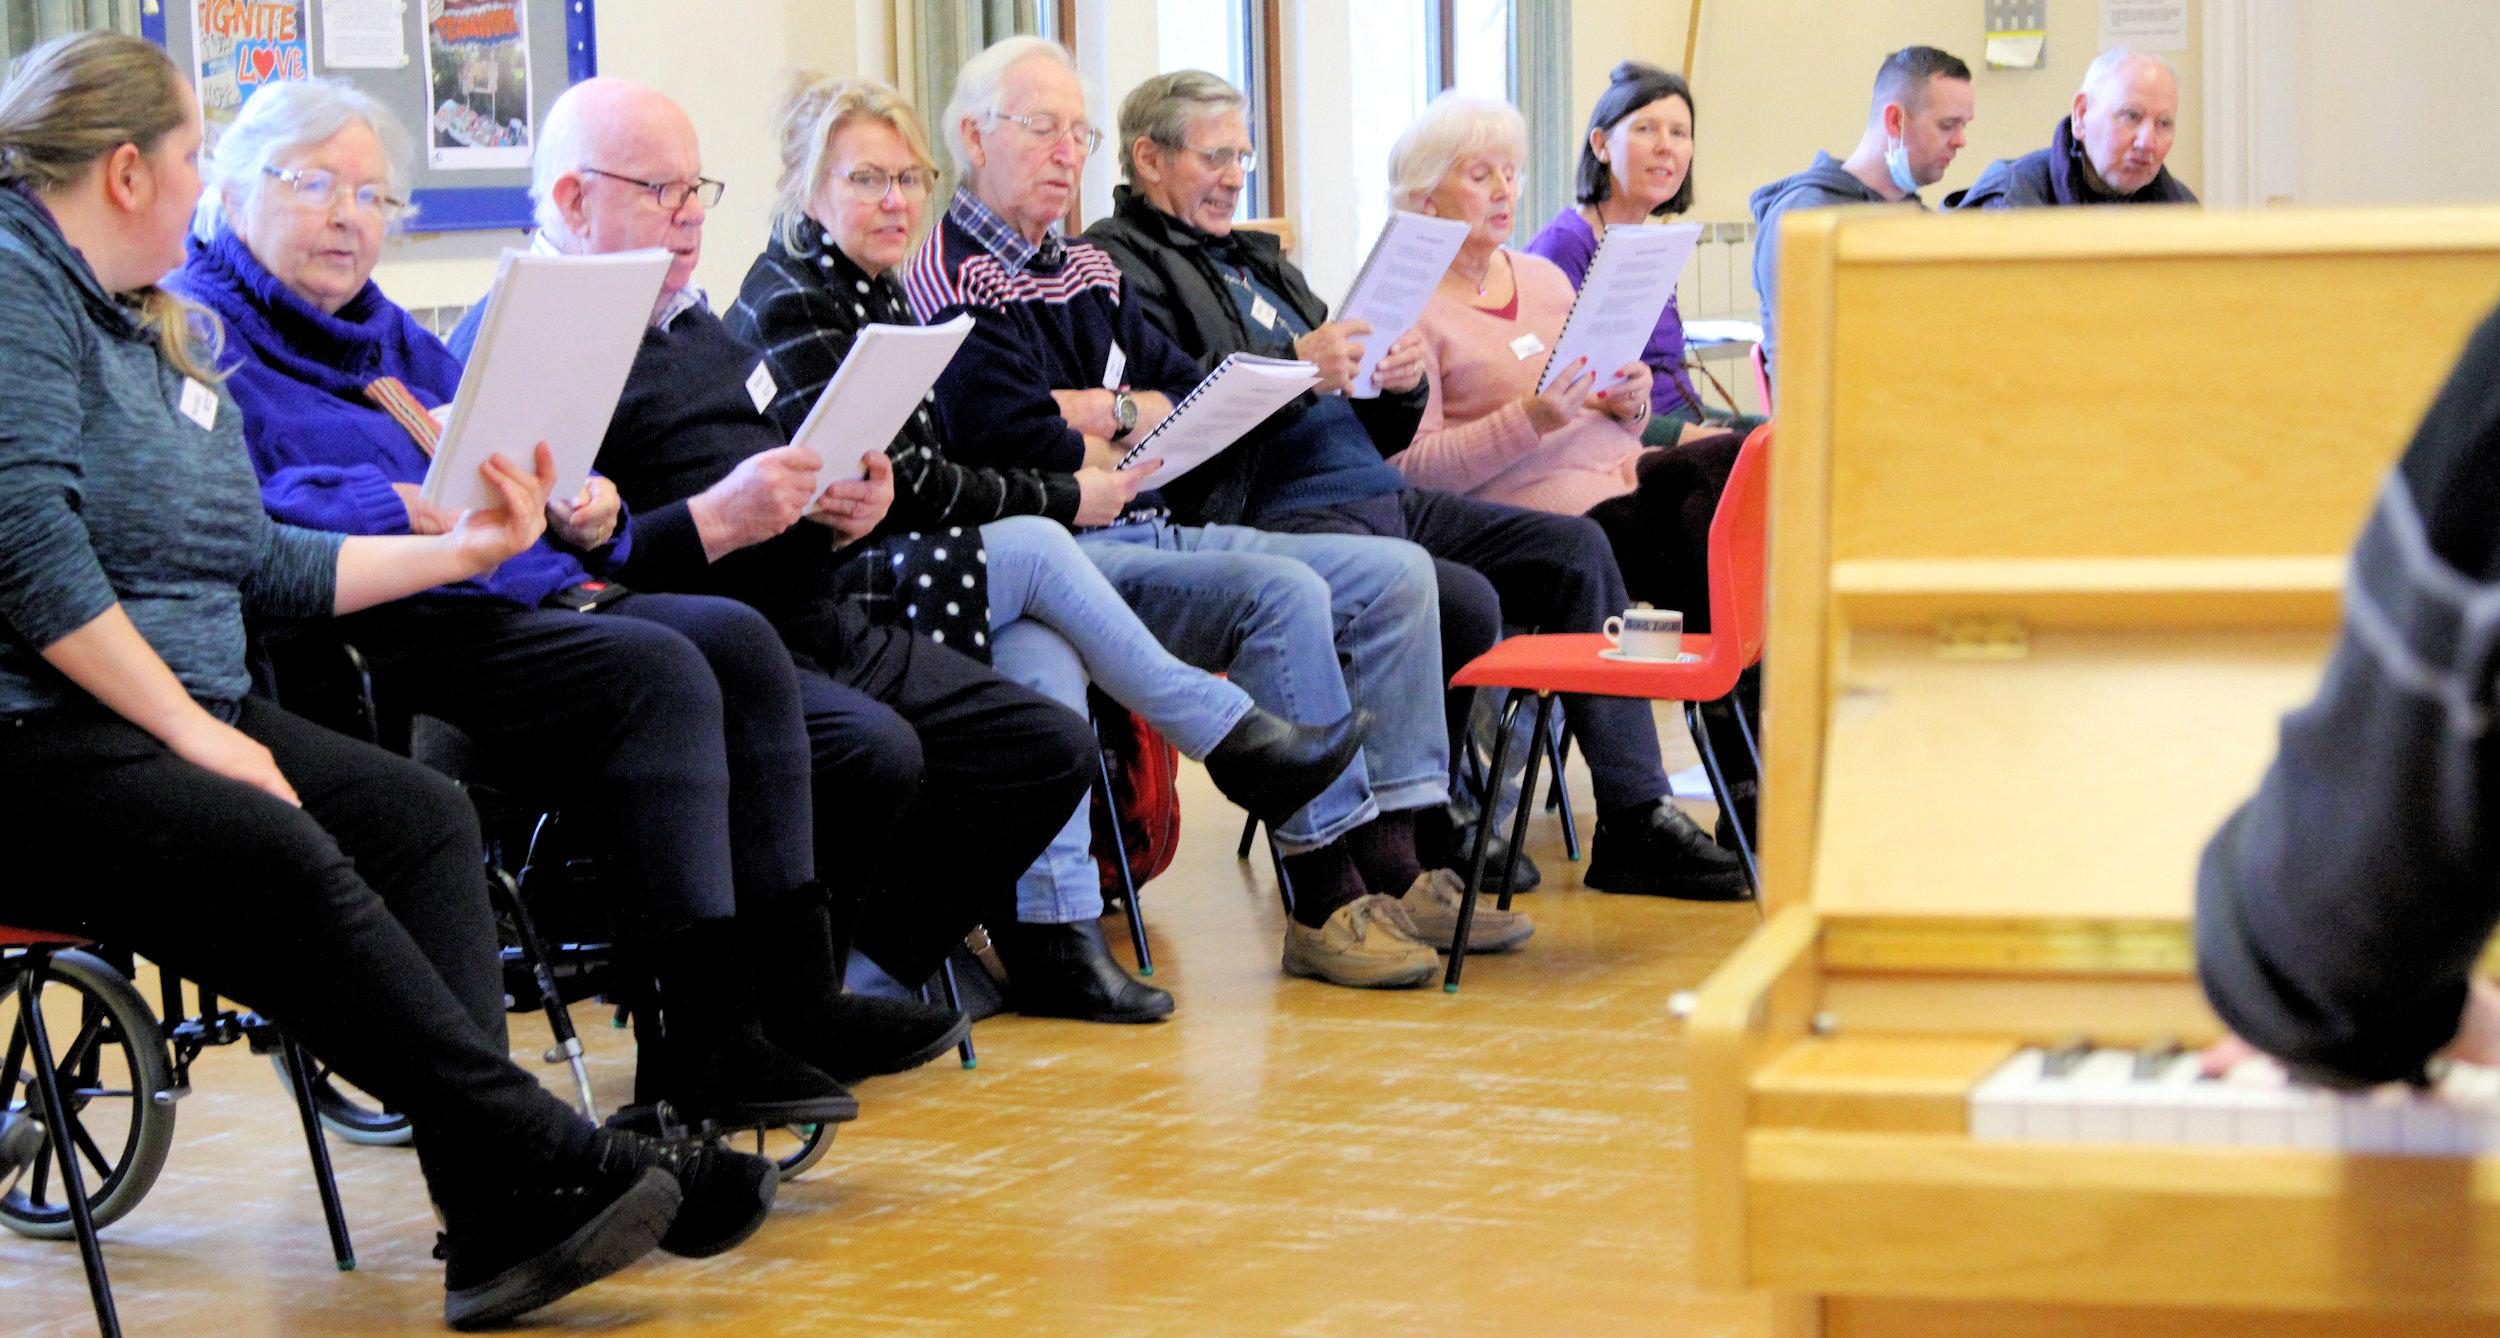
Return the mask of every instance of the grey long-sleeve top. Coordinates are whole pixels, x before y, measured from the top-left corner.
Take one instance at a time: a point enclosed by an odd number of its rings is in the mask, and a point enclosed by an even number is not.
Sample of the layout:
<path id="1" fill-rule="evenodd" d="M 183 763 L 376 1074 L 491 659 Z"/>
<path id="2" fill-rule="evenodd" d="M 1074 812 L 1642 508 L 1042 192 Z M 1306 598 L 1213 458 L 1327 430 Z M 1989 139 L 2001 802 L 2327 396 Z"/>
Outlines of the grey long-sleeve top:
<path id="1" fill-rule="evenodd" d="M 0 717 L 44 713 L 93 703 L 91 698 L 41 659 L 38 653 L 119 604 L 196 700 L 229 720 L 248 688 L 243 619 L 246 610 L 282 617 L 324 616 L 333 609 L 340 538 L 279 525 L 264 514 L 235 403 L 214 385 L 193 390 L 185 413 L 186 378 L 168 363 L 131 308 L 109 295 L 36 198 L 22 189 L 0 188 Z"/>

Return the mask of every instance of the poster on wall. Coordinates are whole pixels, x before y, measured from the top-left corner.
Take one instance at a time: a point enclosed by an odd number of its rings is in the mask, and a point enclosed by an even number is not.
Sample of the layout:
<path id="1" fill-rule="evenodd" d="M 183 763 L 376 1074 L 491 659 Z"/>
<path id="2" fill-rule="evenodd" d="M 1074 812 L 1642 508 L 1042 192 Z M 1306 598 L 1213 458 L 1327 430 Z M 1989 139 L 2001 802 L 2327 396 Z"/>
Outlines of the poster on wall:
<path id="1" fill-rule="evenodd" d="M 232 123 L 246 100 L 267 84 L 312 77 L 306 0 L 191 0 L 196 59 L 196 84 L 201 108 L 205 148 L 213 149 L 224 129 Z"/>
<path id="2" fill-rule="evenodd" d="M 530 158 L 534 121 L 525 0 L 425 0 L 425 61 L 431 111 L 427 123 L 428 163 L 435 170 L 477 170 L 527 167 Z"/>

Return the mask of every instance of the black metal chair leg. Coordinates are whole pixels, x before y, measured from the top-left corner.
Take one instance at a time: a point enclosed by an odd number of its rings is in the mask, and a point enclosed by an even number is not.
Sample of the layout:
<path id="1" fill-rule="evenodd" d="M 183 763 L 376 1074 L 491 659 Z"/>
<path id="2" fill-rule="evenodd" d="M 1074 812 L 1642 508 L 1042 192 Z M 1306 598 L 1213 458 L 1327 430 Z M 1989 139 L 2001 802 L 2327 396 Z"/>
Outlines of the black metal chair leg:
<path id="1" fill-rule="evenodd" d="M 1113 798 L 1108 764 L 1097 747 L 1096 756 L 1098 765 L 1094 796 L 1095 810 L 1108 816 L 1108 827 L 1112 835 L 1114 857 L 1124 898 L 1123 904 L 1140 977 L 1152 977 L 1154 970 L 1150 949 L 1143 925 L 1139 889 L 1133 878 L 1116 805 Z"/>
<path id="2" fill-rule="evenodd" d="M 28 952 L 21 962 L 18 985 L 21 1021 L 26 1031 L 40 1100 L 79 1247 L 100 1332 L 107 1338 L 120 1338 L 121 1330 L 75 1144 L 48 1033 L 40 1008 L 39 994 L 49 961 L 49 953 L 39 949 Z"/>
<path id="3" fill-rule="evenodd" d="M 1536 793 L 1537 769 L 1546 752 L 1542 747 L 1528 753 L 1524 767 L 1522 792 L 1523 800 L 1514 815 L 1497 907 L 1505 912 L 1511 908 L 1517 863 L 1523 857 L 1525 834 L 1530 814 L 1524 796 Z M 1550 723 L 1555 703 L 1552 693 L 1540 693 L 1534 723 L 1535 737 L 1544 736 Z"/>
<path id="4" fill-rule="evenodd" d="M 1259 821 L 1255 815 L 1246 816 L 1236 853 L 1237 860 L 1248 860 L 1254 840 L 1259 828 Z"/>
<path id="5" fill-rule="evenodd" d="M 1267 843 L 1281 904 L 1288 919 L 1292 916 L 1295 904 L 1295 898 L 1290 879 L 1281 852 L 1275 844 L 1274 832 L 1270 829 Z"/>
<path id="6" fill-rule="evenodd" d="M 1477 899 L 1483 885 L 1493 818 L 1488 802 L 1486 813 L 1480 816 L 1470 855 L 1453 944 L 1445 974 L 1444 991 L 1454 993 L 1458 990 Z M 1507 700 L 1497 718 L 1494 749 L 1486 773 L 1498 778 L 1506 764 L 1511 728 L 1522 701 L 1514 694 Z M 1523 799 L 1515 825 L 1521 834 L 1514 837 L 1513 854 L 1517 851 L 1516 841 L 1524 834 L 1524 820 L 1529 806 Z M 1505 870 L 1505 889 L 1511 870 Z M 1533 791 L 1522 789 L 1523 796 Z"/>
<path id="7" fill-rule="evenodd" d="M 1565 767 L 1569 749 L 1570 734 L 1567 726 L 1554 729 L 1548 737 L 1552 772 L 1547 805 L 1559 813 L 1567 860 L 1577 863 L 1582 857 L 1582 849 L 1575 816 L 1572 811 Z"/>
<path id="8" fill-rule="evenodd" d="M 353 1271 L 356 1264 L 323 1128 L 314 1102 L 310 1067 L 303 1049 L 291 1035 L 282 1034 L 281 1050 L 295 1098 L 337 1267 L 342 1271 Z"/>
<path id="9" fill-rule="evenodd" d="M 1736 841 L 1741 861 L 1759 912 L 1761 908 L 1762 888 L 1751 835 L 1736 810 L 1732 791 L 1714 746 L 1698 703 L 1686 702 L 1687 724 L 1701 758 L 1715 797 Z"/>
<path id="10" fill-rule="evenodd" d="M 1746 713 L 1736 692 L 1732 691 L 1723 700 L 1733 717 L 1746 744 L 1756 779 L 1758 784 L 1762 773 L 1759 736 Z"/>
<path id="11" fill-rule="evenodd" d="M 961 996 L 951 958 L 941 959 L 940 976 L 944 998 L 948 1007 L 957 1012 L 963 1011 Z M 961 1068 L 966 1069 L 977 1068 L 977 1054 L 968 1030 L 965 1037 L 957 1046 Z"/>

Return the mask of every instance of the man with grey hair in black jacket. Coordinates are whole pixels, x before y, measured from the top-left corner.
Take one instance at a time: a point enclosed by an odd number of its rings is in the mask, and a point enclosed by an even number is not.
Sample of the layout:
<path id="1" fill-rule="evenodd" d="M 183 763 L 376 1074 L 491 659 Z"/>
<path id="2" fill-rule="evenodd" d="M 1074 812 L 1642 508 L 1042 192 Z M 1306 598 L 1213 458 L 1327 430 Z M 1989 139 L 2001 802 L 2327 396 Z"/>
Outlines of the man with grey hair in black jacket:
<path id="1" fill-rule="evenodd" d="M 1498 642 L 1504 622 L 1551 631 L 1590 631 L 1631 603 L 1607 541 L 1595 522 L 1408 487 L 1384 458 L 1407 448 L 1426 398 L 1420 342 L 1412 333 L 1392 344 L 1377 368 L 1378 398 L 1348 397 L 1369 326 L 1334 320 L 1271 235 L 1235 228 L 1233 215 L 1254 160 L 1243 94 L 1215 75 L 1193 69 L 1149 78 L 1124 100 L 1119 117 L 1120 162 L 1128 183 L 1115 191 L 1115 211 L 1084 234 L 1119 265 L 1128 302 L 1205 369 L 1236 352 L 1308 359 L 1322 370 L 1319 390 L 1290 404 L 1220 456 L 1164 490 L 1166 499 L 1192 523 L 1235 523 L 1288 532 L 1379 535 L 1410 540 L 1432 554 L 1439 589 L 1444 669 L 1452 671 Z M 1601 819 L 1585 883 L 1600 890 L 1716 900 L 1743 896 L 1746 888 L 1736 857 L 1675 809 L 1647 702 L 1574 696 L 1564 706 L 1591 769 Z M 1452 704 L 1453 747 L 1459 746 L 1464 702 Z"/>

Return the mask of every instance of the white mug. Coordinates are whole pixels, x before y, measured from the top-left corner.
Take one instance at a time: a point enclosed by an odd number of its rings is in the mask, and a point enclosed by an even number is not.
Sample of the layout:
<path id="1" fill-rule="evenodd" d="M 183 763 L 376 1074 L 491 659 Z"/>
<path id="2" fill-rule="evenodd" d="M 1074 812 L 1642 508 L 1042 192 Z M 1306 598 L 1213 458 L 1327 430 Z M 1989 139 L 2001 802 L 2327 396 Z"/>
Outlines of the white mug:
<path id="1" fill-rule="evenodd" d="M 1603 635 L 1615 645 L 1618 658 L 1646 661 L 1675 661 L 1681 653 L 1683 618 L 1681 611 L 1635 607 L 1620 615 L 1606 618 Z"/>

